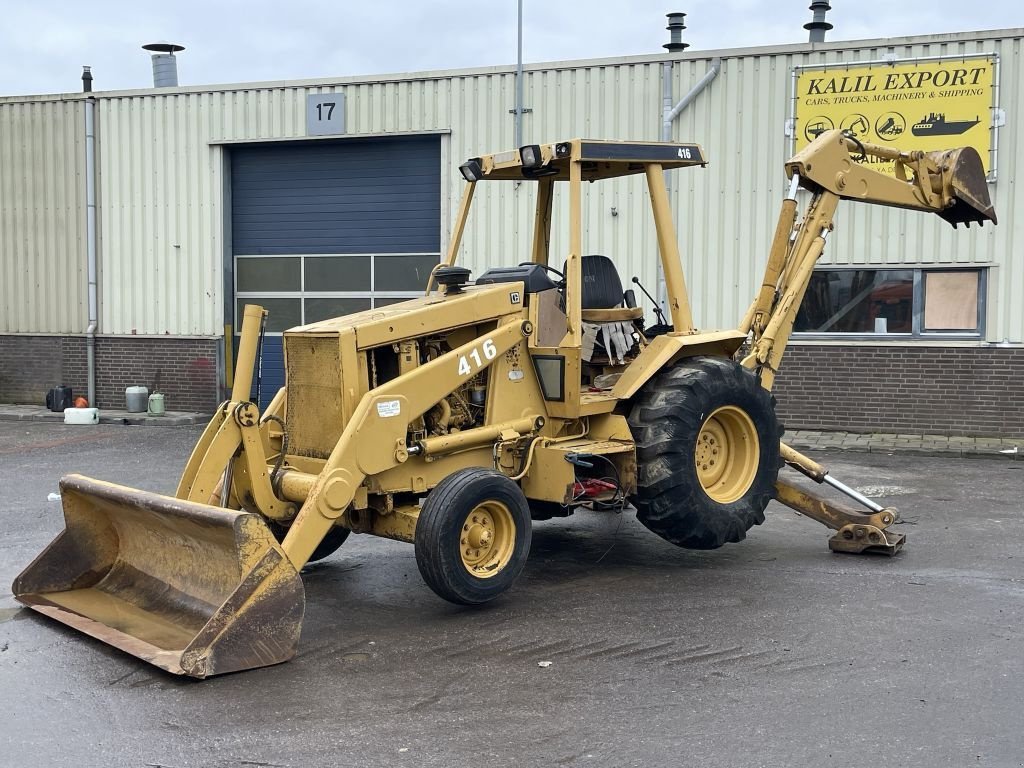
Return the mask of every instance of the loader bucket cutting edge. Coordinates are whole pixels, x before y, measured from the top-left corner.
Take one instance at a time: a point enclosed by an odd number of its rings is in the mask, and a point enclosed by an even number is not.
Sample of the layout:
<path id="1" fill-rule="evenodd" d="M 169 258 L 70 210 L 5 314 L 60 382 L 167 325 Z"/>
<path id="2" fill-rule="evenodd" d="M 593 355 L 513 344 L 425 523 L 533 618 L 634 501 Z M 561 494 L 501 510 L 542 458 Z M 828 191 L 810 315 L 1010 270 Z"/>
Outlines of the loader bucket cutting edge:
<path id="1" fill-rule="evenodd" d="M 943 153 L 941 165 L 947 165 L 952 168 L 950 182 L 955 204 L 938 214 L 954 226 L 960 223 L 969 224 L 974 221 L 983 224 L 986 220 L 997 224 L 996 215 L 991 200 L 983 164 L 980 155 L 973 147 L 965 147 Z"/>
<path id="2" fill-rule="evenodd" d="M 297 572 L 259 515 L 204 505 L 71 474 L 60 482 L 66 529 L 16 578 L 12 590 L 18 602 L 170 672 L 199 678 L 283 662 L 295 655 L 304 609 L 304 590 Z"/>

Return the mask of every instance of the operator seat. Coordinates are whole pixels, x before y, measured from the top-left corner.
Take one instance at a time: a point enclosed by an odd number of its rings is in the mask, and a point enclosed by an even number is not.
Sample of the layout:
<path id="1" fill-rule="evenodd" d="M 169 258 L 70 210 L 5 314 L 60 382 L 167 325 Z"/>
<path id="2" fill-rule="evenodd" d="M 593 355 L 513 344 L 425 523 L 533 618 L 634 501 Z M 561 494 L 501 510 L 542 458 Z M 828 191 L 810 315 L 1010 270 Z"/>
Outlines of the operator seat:
<path id="1" fill-rule="evenodd" d="M 607 357 L 609 364 L 625 364 L 627 356 L 635 344 L 633 336 L 633 322 L 642 318 L 642 307 L 623 306 L 626 297 L 615 265 L 608 257 L 596 254 L 583 256 L 581 260 L 581 319 L 583 323 L 582 355 L 584 360 L 591 362 L 603 355 Z M 630 299 L 627 304 L 635 303 Z"/>
<path id="2" fill-rule="evenodd" d="M 595 254 L 581 257 L 581 278 L 582 282 L 581 299 L 582 320 L 593 323 L 616 322 L 628 322 L 643 318 L 643 308 L 623 306 L 624 294 L 620 277 L 612 260 L 606 256 Z"/>

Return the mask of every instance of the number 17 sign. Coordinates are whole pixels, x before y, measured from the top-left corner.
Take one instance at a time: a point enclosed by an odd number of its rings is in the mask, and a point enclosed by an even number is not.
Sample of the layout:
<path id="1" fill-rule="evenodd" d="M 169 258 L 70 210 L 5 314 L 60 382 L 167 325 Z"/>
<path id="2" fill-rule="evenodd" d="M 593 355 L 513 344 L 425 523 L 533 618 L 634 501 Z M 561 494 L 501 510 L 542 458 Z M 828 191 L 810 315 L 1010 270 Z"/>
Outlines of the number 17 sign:
<path id="1" fill-rule="evenodd" d="M 344 93 L 320 93 L 318 94 L 308 94 L 307 99 L 306 121 L 307 135 L 329 135 L 345 133 L 345 102 Z"/>

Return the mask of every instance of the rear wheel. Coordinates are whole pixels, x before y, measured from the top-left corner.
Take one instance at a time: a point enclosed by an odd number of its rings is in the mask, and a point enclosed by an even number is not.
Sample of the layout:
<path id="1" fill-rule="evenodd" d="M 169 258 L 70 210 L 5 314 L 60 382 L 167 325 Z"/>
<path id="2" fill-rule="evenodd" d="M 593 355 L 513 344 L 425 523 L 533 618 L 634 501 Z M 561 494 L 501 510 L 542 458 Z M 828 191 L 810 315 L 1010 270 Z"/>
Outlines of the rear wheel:
<path id="1" fill-rule="evenodd" d="M 349 536 L 351 531 L 347 528 L 336 526 L 330 529 L 314 550 L 306 562 L 313 562 L 324 559 L 339 549 Z M 279 543 L 283 542 L 290 528 L 275 521 L 265 518 L 269 528 Z"/>
<path id="2" fill-rule="evenodd" d="M 442 598 L 458 604 L 479 604 L 495 598 L 511 586 L 528 559 L 532 531 L 528 502 L 517 484 L 499 472 L 478 468 L 468 468 L 456 472 L 441 481 L 426 498 L 417 521 L 415 536 L 415 556 L 420 573 L 430 588 Z"/>
<path id="3" fill-rule="evenodd" d="M 638 511 L 638 519 L 653 532 L 678 546 L 696 549 L 712 549 L 744 539 L 749 528 L 764 521 L 764 509 L 774 496 L 774 486 L 780 466 L 779 438 L 782 431 L 775 416 L 773 399 L 749 370 L 726 358 L 700 357 L 684 361 L 656 376 L 640 391 L 628 419 L 637 446 L 638 474 L 636 495 L 631 499 Z"/>

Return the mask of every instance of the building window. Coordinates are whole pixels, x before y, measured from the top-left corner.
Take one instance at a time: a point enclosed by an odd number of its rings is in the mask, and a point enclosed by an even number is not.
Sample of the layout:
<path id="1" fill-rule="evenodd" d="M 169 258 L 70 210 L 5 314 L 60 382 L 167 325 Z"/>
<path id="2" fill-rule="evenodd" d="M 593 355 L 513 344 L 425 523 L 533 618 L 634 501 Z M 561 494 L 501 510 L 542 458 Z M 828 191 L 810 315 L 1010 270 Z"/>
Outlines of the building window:
<path id="1" fill-rule="evenodd" d="M 235 262 L 236 328 L 240 328 L 245 303 L 259 304 L 268 310 L 267 333 L 280 334 L 286 329 L 364 310 L 388 305 L 423 295 L 431 269 L 439 262 L 440 254 L 362 254 L 338 255 L 237 256 Z"/>
<path id="2" fill-rule="evenodd" d="M 811 336 L 872 336 L 926 338 L 951 336 L 977 338 L 983 335 L 985 269 L 931 269 L 923 268 L 878 269 L 821 268 L 814 272 L 796 319 L 794 332 Z"/>

